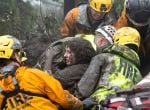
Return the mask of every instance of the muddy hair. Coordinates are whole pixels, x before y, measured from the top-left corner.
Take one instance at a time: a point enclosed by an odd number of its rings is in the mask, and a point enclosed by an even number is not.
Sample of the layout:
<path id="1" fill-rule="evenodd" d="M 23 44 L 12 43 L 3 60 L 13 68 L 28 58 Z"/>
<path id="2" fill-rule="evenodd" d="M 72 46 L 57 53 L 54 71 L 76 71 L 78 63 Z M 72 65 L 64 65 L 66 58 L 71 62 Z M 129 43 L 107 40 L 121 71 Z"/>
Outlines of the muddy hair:
<path id="1" fill-rule="evenodd" d="M 85 40 L 81 38 L 77 38 L 73 39 L 69 41 L 66 43 L 66 47 L 69 47 L 71 51 L 75 54 L 76 63 L 90 63 L 90 62 L 92 58 L 92 57 L 96 55 L 96 52 L 89 41 Z"/>

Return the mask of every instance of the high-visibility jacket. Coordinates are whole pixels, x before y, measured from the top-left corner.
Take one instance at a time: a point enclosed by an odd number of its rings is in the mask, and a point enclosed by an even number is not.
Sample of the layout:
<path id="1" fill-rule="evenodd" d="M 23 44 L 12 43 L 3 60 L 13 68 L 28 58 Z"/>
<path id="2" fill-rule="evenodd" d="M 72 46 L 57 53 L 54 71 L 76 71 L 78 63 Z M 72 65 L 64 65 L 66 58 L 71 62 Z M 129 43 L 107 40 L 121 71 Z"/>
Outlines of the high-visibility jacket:
<path id="1" fill-rule="evenodd" d="M 69 37 L 73 36 L 77 34 L 88 34 L 93 33 L 92 30 L 92 28 L 96 27 L 94 25 L 92 26 L 89 22 L 89 18 L 87 14 L 87 10 L 88 12 L 87 7 L 89 6 L 85 5 L 81 5 L 78 7 L 74 8 L 67 13 L 60 29 L 60 34 L 61 32 L 62 37 L 66 37 L 70 36 Z M 98 26 L 97 24 L 96 28 Z"/>
<path id="2" fill-rule="evenodd" d="M 63 90 L 61 85 L 58 81 L 48 74 L 44 72 L 37 69 L 33 69 L 26 67 L 21 67 L 16 70 L 15 77 L 17 81 L 20 88 L 20 90 L 27 91 L 31 93 L 44 95 L 45 97 L 33 95 L 25 94 L 21 92 L 16 94 L 15 93 L 13 97 L 10 97 L 6 99 L 6 103 L 3 109 L 4 110 L 17 110 L 15 109 L 24 110 L 58 110 L 57 105 L 55 104 L 57 104 L 66 109 L 72 110 L 75 108 L 79 109 L 82 108 L 82 103 L 76 98 L 67 91 Z M 13 91 L 15 87 L 14 86 L 12 78 L 12 76 L 9 76 L 5 79 L 0 80 L 0 86 L 3 90 L 4 91 Z M 1 93 L 0 96 L 0 105 L 2 104 L 4 97 Z"/>
<path id="3" fill-rule="evenodd" d="M 111 94 L 115 94 L 115 90 L 126 89 L 130 88 L 142 79 L 138 66 L 139 68 L 139 58 L 136 52 L 126 46 L 123 46 L 114 44 L 104 50 L 103 49 L 103 53 L 96 55 L 92 60 L 88 68 L 78 84 L 78 89 L 79 97 L 85 98 L 90 96 L 91 94 L 91 97 L 96 97 L 93 99 L 96 99 L 99 103 L 102 99 L 103 101 L 107 95 Z"/>

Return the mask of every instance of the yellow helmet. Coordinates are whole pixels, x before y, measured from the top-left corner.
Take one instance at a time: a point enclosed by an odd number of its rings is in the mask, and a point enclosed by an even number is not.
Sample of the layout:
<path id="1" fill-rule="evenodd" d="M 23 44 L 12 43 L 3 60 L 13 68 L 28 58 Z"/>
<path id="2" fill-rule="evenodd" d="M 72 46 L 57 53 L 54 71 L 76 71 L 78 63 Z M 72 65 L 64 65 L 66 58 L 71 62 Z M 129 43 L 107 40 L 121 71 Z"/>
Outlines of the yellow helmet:
<path id="1" fill-rule="evenodd" d="M 115 32 L 113 39 L 114 39 L 114 43 L 122 45 L 129 44 L 133 44 L 137 46 L 139 49 L 140 44 L 140 40 L 141 40 L 139 32 L 135 29 L 131 27 L 124 27 L 122 28 L 121 28 Z"/>
<path id="2" fill-rule="evenodd" d="M 21 53 L 22 47 L 22 46 L 19 40 L 14 37 L 10 35 L 2 35 L 4 36 L 0 36 L 0 58 L 9 59 L 10 59 L 14 51 L 15 50 L 19 50 Z M 24 58 L 23 56 L 22 58 Z"/>
<path id="3" fill-rule="evenodd" d="M 90 0 L 89 5 L 92 9 L 98 12 L 109 12 L 111 10 L 113 2 L 112 4 L 112 0 Z"/>

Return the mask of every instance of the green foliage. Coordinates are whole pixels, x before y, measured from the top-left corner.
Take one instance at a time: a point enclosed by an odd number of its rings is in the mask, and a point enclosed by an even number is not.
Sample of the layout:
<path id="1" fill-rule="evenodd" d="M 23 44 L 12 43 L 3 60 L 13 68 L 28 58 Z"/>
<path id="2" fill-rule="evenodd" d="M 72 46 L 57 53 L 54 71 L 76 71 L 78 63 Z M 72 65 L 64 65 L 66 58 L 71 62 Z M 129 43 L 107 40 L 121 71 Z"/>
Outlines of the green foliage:
<path id="1" fill-rule="evenodd" d="M 63 14 L 62 13 L 63 10 L 61 10 L 63 3 L 58 0 L 58 2 L 54 1 L 50 1 L 48 0 L 44 2 L 45 1 L 41 0 L 41 4 L 31 5 L 32 0 L 27 2 L 23 2 L 22 0 L 0 0 L 0 35 L 9 34 L 13 35 L 19 38 L 20 39 L 25 40 L 32 37 L 32 33 L 40 33 L 47 37 L 51 39 L 52 36 L 57 37 L 59 36 L 59 28 L 62 21 Z"/>
<path id="2" fill-rule="evenodd" d="M 28 3 L 25 3 L 20 0 L 0 0 L 0 35 L 7 34 L 11 34 L 20 38 L 21 39 L 25 39 L 26 34 L 30 31 L 34 30 L 35 21 L 36 15 L 34 12 L 34 10 L 31 5 L 27 2 Z"/>

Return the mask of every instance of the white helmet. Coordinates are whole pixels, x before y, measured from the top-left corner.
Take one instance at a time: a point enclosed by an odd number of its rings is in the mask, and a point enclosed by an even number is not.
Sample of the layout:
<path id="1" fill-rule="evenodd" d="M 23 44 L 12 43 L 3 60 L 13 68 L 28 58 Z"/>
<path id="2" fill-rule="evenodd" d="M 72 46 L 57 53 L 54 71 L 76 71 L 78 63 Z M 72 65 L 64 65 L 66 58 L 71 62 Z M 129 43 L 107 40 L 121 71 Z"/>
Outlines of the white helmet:
<path id="1" fill-rule="evenodd" d="M 97 35 L 101 35 L 105 37 L 112 45 L 113 43 L 113 38 L 115 31 L 116 33 L 116 28 L 110 25 L 106 25 L 106 26 L 101 27 L 96 30 L 95 33 Z"/>

